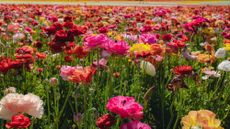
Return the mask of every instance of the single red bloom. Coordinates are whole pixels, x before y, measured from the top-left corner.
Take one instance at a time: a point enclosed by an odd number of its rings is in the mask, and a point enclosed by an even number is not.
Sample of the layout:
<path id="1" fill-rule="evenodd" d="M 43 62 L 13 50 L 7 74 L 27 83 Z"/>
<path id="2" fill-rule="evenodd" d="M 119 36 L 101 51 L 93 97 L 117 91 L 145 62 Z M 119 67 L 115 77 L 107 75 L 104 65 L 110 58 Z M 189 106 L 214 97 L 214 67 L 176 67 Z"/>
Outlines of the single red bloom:
<path id="1" fill-rule="evenodd" d="M 186 65 L 182 66 L 177 66 L 173 68 L 173 73 L 177 74 L 178 75 L 183 75 L 192 73 L 193 68 L 191 67 L 193 66 L 189 66 Z"/>
<path id="2" fill-rule="evenodd" d="M 109 127 L 111 127 L 115 122 L 114 116 L 113 116 L 109 114 L 104 114 L 104 115 L 98 118 L 96 122 L 96 125 L 101 129 L 109 129 Z"/>
<path id="3" fill-rule="evenodd" d="M 13 116 L 12 115 L 12 119 L 11 122 L 10 122 L 5 125 L 7 129 L 8 127 L 8 129 L 11 128 L 25 128 L 29 127 L 31 123 L 30 124 L 30 119 L 22 114 L 17 115 Z"/>

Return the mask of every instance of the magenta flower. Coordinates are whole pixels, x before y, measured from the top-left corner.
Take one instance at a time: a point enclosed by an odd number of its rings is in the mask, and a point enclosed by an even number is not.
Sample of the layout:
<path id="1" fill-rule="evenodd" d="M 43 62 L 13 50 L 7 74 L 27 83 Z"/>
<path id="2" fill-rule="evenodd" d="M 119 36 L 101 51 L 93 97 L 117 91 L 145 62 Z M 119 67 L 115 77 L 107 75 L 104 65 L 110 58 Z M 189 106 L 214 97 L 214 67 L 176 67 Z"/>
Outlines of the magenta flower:
<path id="1" fill-rule="evenodd" d="M 149 125 L 136 120 L 134 121 L 132 121 L 128 123 L 124 124 L 119 128 L 121 129 L 151 129 L 151 127 Z"/>
<path id="2" fill-rule="evenodd" d="M 123 96 L 115 96 L 117 97 L 110 98 L 106 106 L 106 109 L 112 112 L 113 113 L 120 115 L 121 118 L 139 119 L 141 119 L 143 118 L 143 107 L 138 103 L 137 103 L 133 97 Z"/>
<path id="3" fill-rule="evenodd" d="M 156 43 L 158 39 L 157 40 L 157 35 L 153 34 L 142 34 L 140 37 L 140 39 L 142 42 L 151 44 Z"/>
<path id="4" fill-rule="evenodd" d="M 92 35 L 85 37 L 84 42 L 85 40 L 84 45 L 85 46 L 86 46 L 91 49 L 93 49 L 97 47 L 100 47 L 110 39 L 105 35 L 103 34 L 99 34 L 97 35 Z"/>
<path id="5" fill-rule="evenodd" d="M 107 42 L 103 45 L 103 48 L 108 52 L 114 54 L 121 55 L 125 55 L 128 51 L 130 47 L 129 47 L 128 43 L 124 42 L 126 41 L 121 41 L 115 42 L 112 40 L 111 40 Z"/>

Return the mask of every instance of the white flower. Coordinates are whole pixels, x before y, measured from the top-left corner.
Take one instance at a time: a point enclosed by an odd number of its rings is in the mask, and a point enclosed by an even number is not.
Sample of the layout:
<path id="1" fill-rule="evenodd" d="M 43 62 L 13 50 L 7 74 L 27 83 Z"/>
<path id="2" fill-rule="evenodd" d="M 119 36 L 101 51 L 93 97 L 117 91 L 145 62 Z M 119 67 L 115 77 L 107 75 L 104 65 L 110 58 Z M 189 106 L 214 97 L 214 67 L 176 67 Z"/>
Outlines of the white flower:
<path id="1" fill-rule="evenodd" d="M 151 76 L 155 76 L 156 74 L 155 66 L 149 62 L 143 61 L 141 61 L 140 66 L 140 68 L 144 70 L 144 72 Z"/>
<path id="2" fill-rule="evenodd" d="M 3 97 L 0 102 L 0 117 L 1 119 L 10 120 L 12 116 L 17 114 L 20 113 L 26 113 L 36 118 L 41 118 L 44 112 L 43 103 L 43 102 L 39 97 L 35 95 L 30 93 L 25 95 L 16 93 L 10 93 Z"/>
<path id="3" fill-rule="evenodd" d="M 226 60 L 223 61 L 218 65 L 218 69 L 221 70 L 229 72 L 230 70 L 230 61 Z"/>
<path id="4" fill-rule="evenodd" d="M 226 54 L 226 50 L 224 48 L 220 48 L 216 51 L 215 56 L 217 58 L 224 58 Z"/>

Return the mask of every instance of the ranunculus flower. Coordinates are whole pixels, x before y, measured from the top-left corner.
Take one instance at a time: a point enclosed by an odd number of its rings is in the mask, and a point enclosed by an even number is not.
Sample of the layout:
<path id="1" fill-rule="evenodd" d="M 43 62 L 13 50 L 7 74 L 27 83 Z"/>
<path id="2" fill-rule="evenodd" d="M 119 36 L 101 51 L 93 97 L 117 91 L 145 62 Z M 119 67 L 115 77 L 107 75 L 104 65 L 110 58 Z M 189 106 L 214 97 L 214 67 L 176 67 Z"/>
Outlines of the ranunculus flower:
<path id="1" fill-rule="evenodd" d="M 151 129 L 151 127 L 147 124 L 141 122 L 137 120 L 133 121 L 132 121 L 128 123 L 126 123 L 122 125 L 121 125 L 120 129 Z"/>
<path id="2" fill-rule="evenodd" d="M 225 60 L 223 61 L 218 65 L 218 69 L 221 70 L 228 72 L 230 71 L 230 61 L 229 60 Z"/>
<path id="3" fill-rule="evenodd" d="M 105 108 L 113 113 L 117 114 L 122 118 L 138 119 L 142 119 L 143 117 L 143 107 L 138 103 L 137 103 L 133 97 L 123 96 L 115 96 L 117 97 L 110 98 L 106 106 L 107 107 Z"/>
<path id="4" fill-rule="evenodd" d="M 215 118 L 217 116 L 214 113 L 208 110 L 200 110 L 198 111 L 190 111 L 187 115 L 182 118 L 181 122 L 183 126 L 183 128 L 181 129 L 200 129 L 198 128 L 205 129 L 223 129 L 225 128 L 221 127 L 221 121 Z"/>
<path id="5" fill-rule="evenodd" d="M 140 37 L 140 39 L 142 42 L 151 44 L 156 43 L 158 39 L 156 35 L 154 34 L 142 34 Z"/>
<path id="6" fill-rule="evenodd" d="M 71 66 L 62 66 L 60 70 L 60 76 L 61 76 L 63 80 L 68 80 L 68 77 L 72 75 L 73 75 L 73 73 L 76 68 Z"/>
<path id="7" fill-rule="evenodd" d="M 61 71 L 60 75 L 63 79 L 64 80 L 65 80 L 77 83 L 82 83 L 86 84 L 90 82 L 91 82 L 93 74 L 94 75 L 96 71 L 96 69 L 94 68 L 89 66 L 87 67 L 75 66 L 77 67 L 66 66 L 62 66 L 60 70 Z"/>
<path id="8" fill-rule="evenodd" d="M 220 48 L 216 51 L 215 56 L 217 58 L 224 58 L 226 54 L 226 50 L 224 48 Z"/>
<path id="9" fill-rule="evenodd" d="M 44 112 L 43 103 L 43 102 L 40 98 L 40 97 L 35 95 L 31 93 L 25 95 L 16 93 L 9 93 L 1 99 L 0 104 L 0 117 L 1 119 L 10 120 L 13 115 L 15 115 L 19 113 L 26 113 L 36 118 L 41 118 Z"/>
<path id="10" fill-rule="evenodd" d="M 135 43 L 137 44 L 133 44 L 130 48 L 130 53 L 138 56 L 140 55 L 143 56 L 150 54 L 151 50 L 151 45 L 142 43 Z"/>
<path id="11" fill-rule="evenodd" d="M 31 123 L 30 124 L 30 119 L 22 114 L 20 114 L 12 116 L 11 122 L 10 122 L 5 125 L 7 129 L 8 127 L 8 129 L 11 128 L 28 128 L 29 127 Z"/>
<path id="12" fill-rule="evenodd" d="M 96 122 L 96 125 L 101 129 L 107 129 L 112 126 L 115 122 L 115 120 L 114 116 L 113 116 L 109 114 L 104 114 L 104 115 L 98 118 Z"/>
<path id="13" fill-rule="evenodd" d="M 100 47 L 109 40 L 107 36 L 103 34 L 100 34 L 96 35 L 92 35 L 88 36 L 84 39 L 85 43 L 84 41 L 84 46 L 86 46 L 92 49 L 98 47 Z"/>
<path id="14" fill-rule="evenodd" d="M 145 71 L 144 72 L 151 76 L 155 76 L 156 74 L 155 66 L 149 62 L 143 61 L 141 61 L 140 66 L 141 69 Z"/>
<path id="15" fill-rule="evenodd" d="M 178 75 L 182 75 L 191 74 L 193 70 L 192 66 L 189 66 L 185 65 L 183 66 L 177 66 L 173 68 L 173 73 L 177 74 Z"/>
<path id="16" fill-rule="evenodd" d="M 126 41 L 121 41 L 115 42 L 112 40 L 109 41 L 105 43 L 104 43 L 103 47 L 106 51 L 111 53 L 114 54 L 121 55 L 125 55 L 128 51 L 130 47 L 129 47 L 128 43 L 124 42 Z"/>

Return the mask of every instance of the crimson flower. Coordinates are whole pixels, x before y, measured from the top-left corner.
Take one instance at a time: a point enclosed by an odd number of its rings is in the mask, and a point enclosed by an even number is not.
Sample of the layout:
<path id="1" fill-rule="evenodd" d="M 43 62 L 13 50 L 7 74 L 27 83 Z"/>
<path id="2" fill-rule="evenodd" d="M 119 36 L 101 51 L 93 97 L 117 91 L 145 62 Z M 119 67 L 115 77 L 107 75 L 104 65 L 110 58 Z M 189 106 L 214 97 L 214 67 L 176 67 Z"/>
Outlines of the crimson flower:
<path id="1" fill-rule="evenodd" d="M 7 129 L 8 127 L 8 129 L 11 128 L 25 128 L 29 127 L 31 123 L 30 124 L 30 119 L 22 114 L 17 115 L 13 116 L 12 115 L 12 119 L 11 122 L 10 122 L 5 125 Z"/>
<path id="2" fill-rule="evenodd" d="M 193 66 L 189 66 L 186 65 L 182 66 L 177 66 L 173 68 L 173 73 L 177 74 L 178 75 L 184 75 L 192 73 L 193 68 L 191 67 Z"/>
<path id="3" fill-rule="evenodd" d="M 96 125 L 101 129 L 109 129 L 109 127 L 110 127 L 115 123 L 115 119 L 114 116 L 113 116 L 109 114 L 104 114 L 104 115 L 98 118 L 96 122 Z"/>

